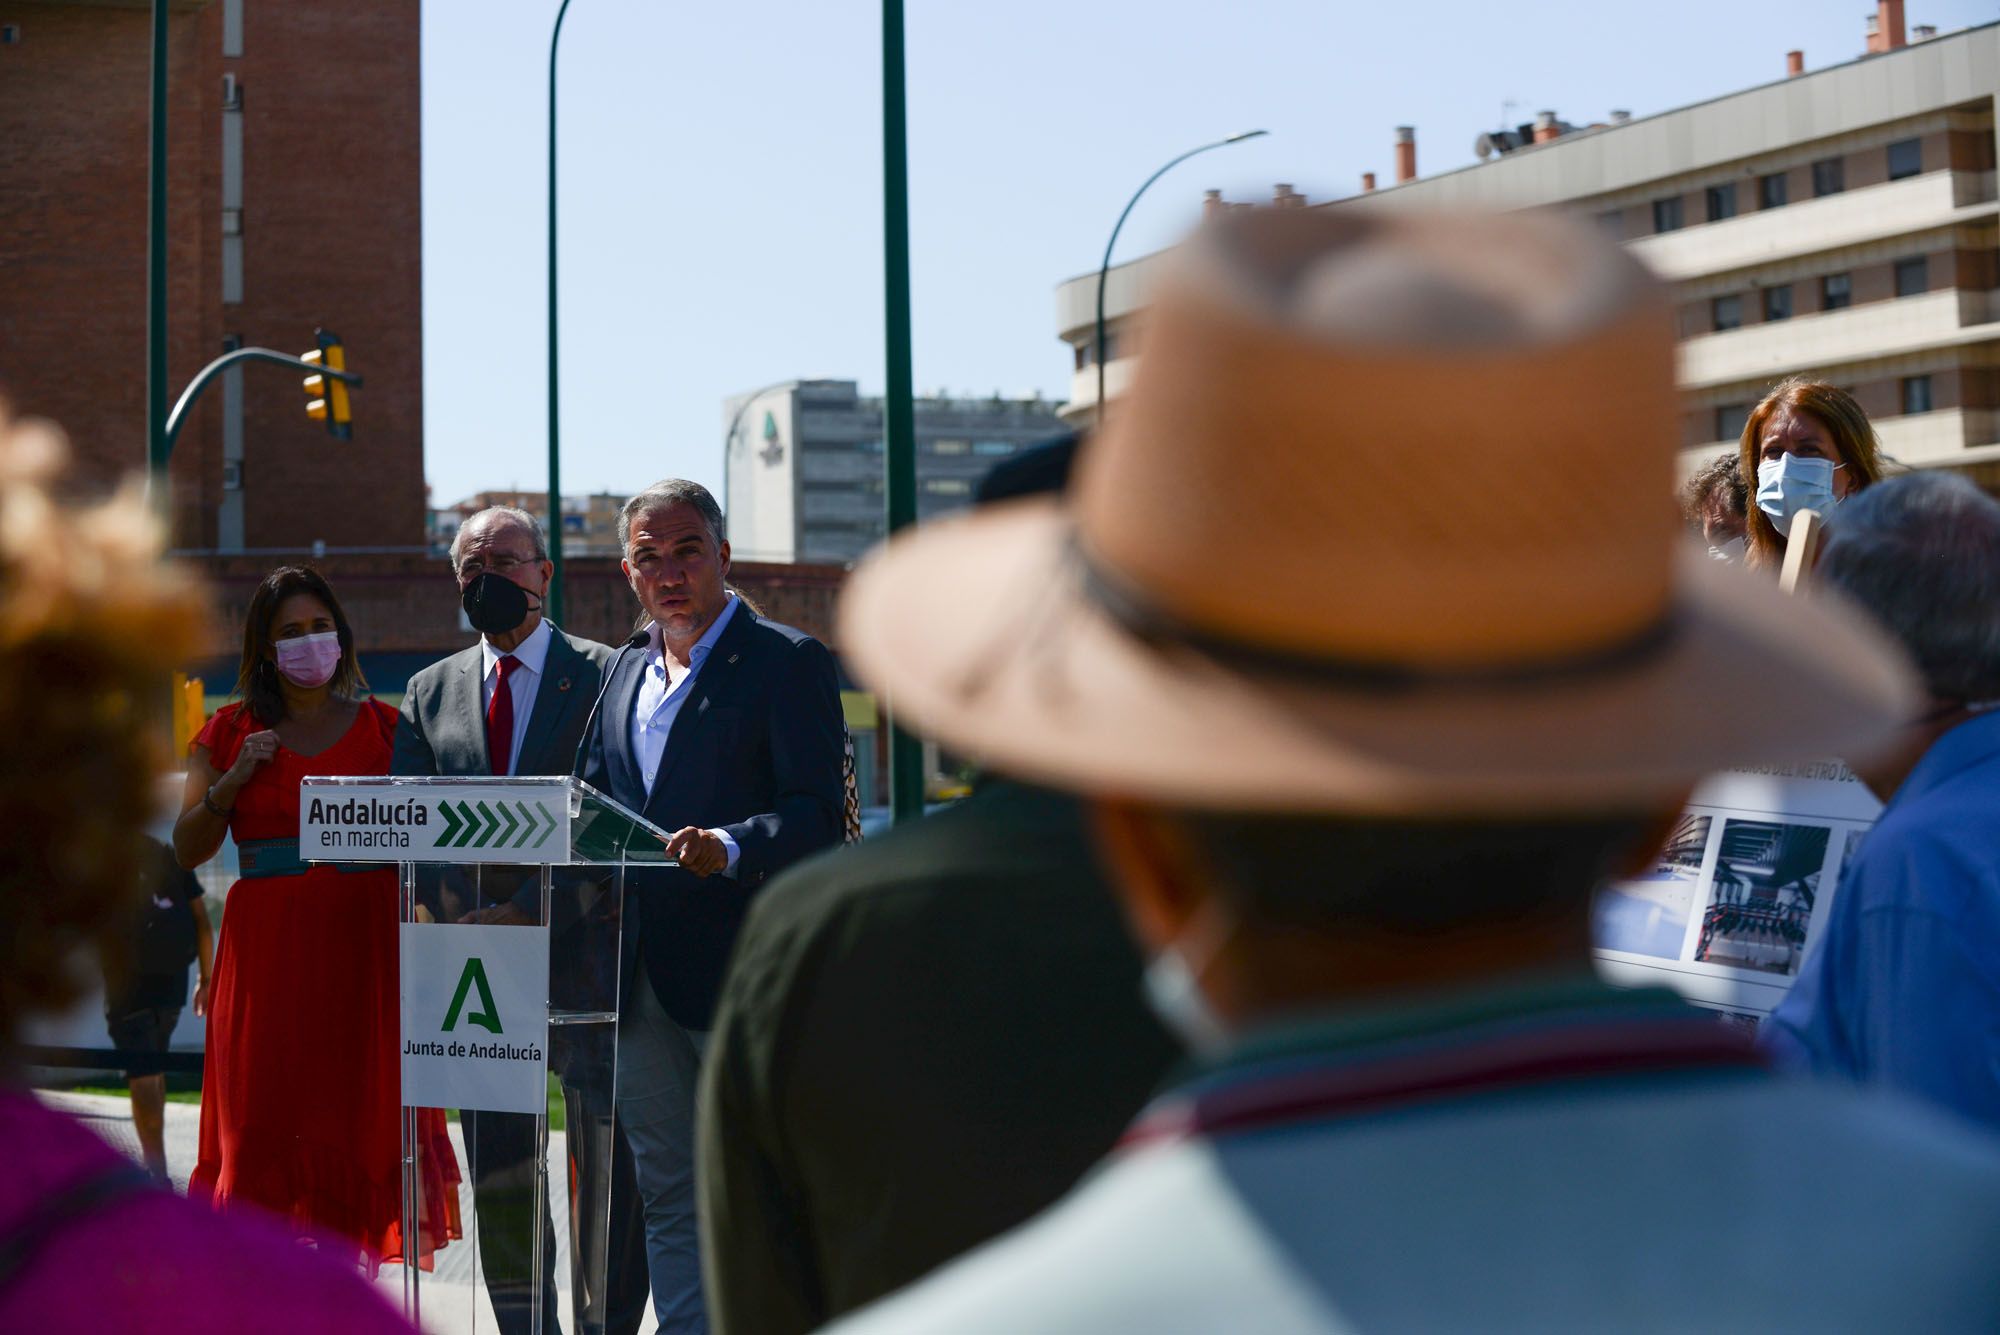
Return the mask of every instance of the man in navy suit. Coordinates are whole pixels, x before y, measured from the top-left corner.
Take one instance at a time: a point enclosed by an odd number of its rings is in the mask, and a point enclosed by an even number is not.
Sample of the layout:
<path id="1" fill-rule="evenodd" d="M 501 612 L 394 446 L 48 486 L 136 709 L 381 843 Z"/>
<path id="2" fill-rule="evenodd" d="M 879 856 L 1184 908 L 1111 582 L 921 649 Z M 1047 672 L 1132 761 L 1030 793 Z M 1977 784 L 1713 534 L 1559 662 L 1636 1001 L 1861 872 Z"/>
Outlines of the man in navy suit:
<path id="1" fill-rule="evenodd" d="M 755 891 L 773 874 L 841 840 L 843 729 L 836 673 L 829 651 L 806 633 L 758 617 L 725 587 L 731 557 L 722 514 L 709 491 L 694 482 L 668 479 L 630 498 L 619 517 L 623 570 L 650 620 L 645 641 L 614 663 L 600 710 L 578 754 L 583 779 L 672 833 L 667 849 L 679 867 L 627 875 L 627 948 L 617 1074 L 618 1117 L 632 1147 L 644 1207 L 648 1265 L 661 1331 L 705 1332 L 694 1183 L 694 1113 L 699 1061 L 732 945 Z"/>

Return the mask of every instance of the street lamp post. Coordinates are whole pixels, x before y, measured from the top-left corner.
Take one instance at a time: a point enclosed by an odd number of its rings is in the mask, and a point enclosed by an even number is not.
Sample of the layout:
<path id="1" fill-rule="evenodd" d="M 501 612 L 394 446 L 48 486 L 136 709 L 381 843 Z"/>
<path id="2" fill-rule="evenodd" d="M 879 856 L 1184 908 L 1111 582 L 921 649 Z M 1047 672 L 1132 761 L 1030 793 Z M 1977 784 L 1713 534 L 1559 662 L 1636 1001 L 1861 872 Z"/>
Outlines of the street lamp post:
<path id="1" fill-rule="evenodd" d="M 1170 160 L 1149 176 L 1129 200 L 1119 216 L 1105 248 L 1097 281 L 1094 345 L 1097 389 L 1093 421 L 1101 425 L 1104 420 L 1106 331 L 1105 302 L 1106 281 L 1116 241 L 1127 218 L 1148 188 L 1175 166 L 1198 154 L 1268 134 L 1265 130 L 1260 129 L 1240 133 L 1188 150 Z"/>
<path id="2" fill-rule="evenodd" d="M 884 411 L 886 528 L 891 535 L 917 520 L 913 395 L 904 8 L 902 0 L 882 0 L 882 118 L 883 140 L 886 371 Z M 897 724 L 890 701 L 889 759 L 892 818 L 897 824 L 923 816 L 925 782 L 923 749 L 920 740 Z"/>
<path id="3" fill-rule="evenodd" d="M 550 619 L 561 625 L 563 617 L 564 544 L 559 455 L 557 216 L 557 52 L 562 25 L 571 0 L 562 0 L 553 26 L 549 60 L 547 203 L 548 207 L 547 322 L 548 500 L 552 573 L 545 600 Z"/>

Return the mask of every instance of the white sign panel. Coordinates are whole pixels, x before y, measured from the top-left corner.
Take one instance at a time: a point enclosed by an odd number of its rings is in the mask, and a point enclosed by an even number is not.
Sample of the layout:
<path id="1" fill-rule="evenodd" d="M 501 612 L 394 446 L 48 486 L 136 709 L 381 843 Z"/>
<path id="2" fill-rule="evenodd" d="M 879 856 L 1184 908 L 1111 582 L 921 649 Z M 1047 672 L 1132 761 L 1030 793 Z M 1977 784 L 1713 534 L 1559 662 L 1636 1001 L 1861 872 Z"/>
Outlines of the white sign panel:
<path id="1" fill-rule="evenodd" d="M 1827 761 L 1721 772 L 1698 787 L 1649 873 L 1602 887 L 1596 899 L 1593 928 L 1599 973 L 1614 984 L 1671 986 L 1692 1001 L 1759 1020 L 1777 1007 L 1823 928 L 1841 871 L 1882 810 L 1879 801 L 1842 763 Z"/>
<path id="2" fill-rule="evenodd" d="M 307 861 L 350 861 L 532 864 L 569 861 L 570 840 L 568 790 L 562 780 L 542 784 L 304 784 L 301 788 L 300 858 Z"/>
<path id="3" fill-rule="evenodd" d="M 404 1106 L 535 1113 L 546 1112 L 549 937 L 546 927 L 404 923 L 400 927 L 401 981 L 401 1101 Z"/>

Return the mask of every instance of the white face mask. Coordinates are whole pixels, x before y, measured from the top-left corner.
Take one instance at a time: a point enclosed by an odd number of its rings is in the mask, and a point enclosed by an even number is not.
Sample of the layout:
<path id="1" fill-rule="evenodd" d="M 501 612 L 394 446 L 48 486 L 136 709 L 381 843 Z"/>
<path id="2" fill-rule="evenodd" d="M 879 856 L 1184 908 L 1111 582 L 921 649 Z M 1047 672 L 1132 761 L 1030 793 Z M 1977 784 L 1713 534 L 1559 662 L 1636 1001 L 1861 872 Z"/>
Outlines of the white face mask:
<path id="1" fill-rule="evenodd" d="M 1182 943 L 1196 932 L 1187 932 L 1181 940 L 1169 943 L 1148 963 L 1143 976 L 1143 990 L 1146 1003 L 1167 1030 L 1176 1036 L 1195 1056 L 1210 1056 L 1228 1047 L 1233 1037 L 1230 1029 L 1202 992 L 1198 981 L 1233 930 L 1225 928 L 1210 935 L 1197 958 L 1191 961 Z"/>
<path id="2" fill-rule="evenodd" d="M 1832 476 L 1838 466 L 1826 459 L 1784 454 L 1758 463 L 1756 503 L 1781 535 L 1788 535 L 1794 517 L 1802 510 L 1810 509 L 1824 516 L 1837 502 L 1832 487 Z"/>
<path id="3" fill-rule="evenodd" d="M 1744 559 L 1746 548 L 1746 539 L 1742 537 L 1727 540 L 1721 544 L 1708 544 L 1707 551 L 1711 559 L 1722 562 L 1740 564 Z"/>

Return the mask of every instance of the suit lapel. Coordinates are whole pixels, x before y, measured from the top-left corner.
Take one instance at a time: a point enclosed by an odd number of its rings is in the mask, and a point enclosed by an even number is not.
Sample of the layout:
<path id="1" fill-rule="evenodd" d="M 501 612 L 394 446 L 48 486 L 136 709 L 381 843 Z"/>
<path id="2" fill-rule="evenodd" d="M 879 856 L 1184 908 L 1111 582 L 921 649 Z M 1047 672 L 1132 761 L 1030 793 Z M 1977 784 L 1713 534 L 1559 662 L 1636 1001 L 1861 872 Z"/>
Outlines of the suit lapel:
<path id="1" fill-rule="evenodd" d="M 743 645 L 747 642 L 750 626 L 757 618 L 741 603 L 702 665 L 670 729 L 659 771 L 648 799 L 648 808 L 669 791 L 674 772 L 690 751 L 712 701 L 735 675 Z"/>
<path id="2" fill-rule="evenodd" d="M 491 774 L 491 766 L 485 730 L 485 712 L 482 696 L 483 653 L 481 645 L 475 644 L 470 650 L 460 655 L 445 683 L 440 703 L 442 719 L 447 721 L 464 720 L 470 724 L 470 734 L 452 738 L 452 756 L 439 756 L 441 772 L 449 774 Z"/>
<path id="3" fill-rule="evenodd" d="M 641 806 L 646 798 L 644 784 L 631 747 L 631 731 L 637 693 L 645 663 L 645 653 L 634 651 L 620 656 L 612 681 L 606 692 L 595 728 L 602 734 L 608 778 L 613 795 L 620 792 L 638 794 L 640 799 L 630 805 Z"/>
<path id="4" fill-rule="evenodd" d="M 521 762 L 516 765 L 517 773 L 568 773 L 572 765 L 568 758 L 550 770 L 545 753 L 580 693 L 577 689 L 579 669 L 586 660 L 569 645 L 563 634 L 551 625 L 552 632 L 530 717 L 521 748 Z"/>

